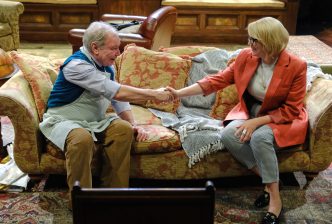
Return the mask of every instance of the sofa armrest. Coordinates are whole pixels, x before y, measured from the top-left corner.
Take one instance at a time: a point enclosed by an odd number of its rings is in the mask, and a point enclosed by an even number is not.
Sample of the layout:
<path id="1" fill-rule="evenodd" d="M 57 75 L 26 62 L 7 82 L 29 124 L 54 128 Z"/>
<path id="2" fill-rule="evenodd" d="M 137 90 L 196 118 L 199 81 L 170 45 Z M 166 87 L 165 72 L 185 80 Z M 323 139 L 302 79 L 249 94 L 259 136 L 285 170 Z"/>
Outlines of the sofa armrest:
<path id="1" fill-rule="evenodd" d="M 314 81 L 311 90 L 307 94 L 305 101 L 305 105 L 308 112 L 309 120 L 309 147 L 310 151 L 309 153 L 311 161 L 310 163 L 309 172 L 311 171 L 314 172 L 318 170 L 322 170 L 322 167 L 327 167 L 331 164 L 332 160 L 332 97 L 332 81 L 320 78 L 319 78 Z"/>
<path id="2" fill-rule="evenodd" d="M 119 48 L 121 53 L 122 52 L 123 52 L 125 46 L 130 43 L 134 43 L 138 46 L 149 48 L 151 45 L 151 40 L 144 37 L 140 34 L 122 33 L 118 33 L 121 40 L 121 43 Z M 86 29 L 71 29 L 68 34 L 68 41 L 72 46 L 73 52 L 77 51 L 82 45 L 82 38 L 84 34 L 85 30 Z"/>
<path id="3" fill-rule="evenodd" d="M 119 33 L 119 36 L 121 40 L 120 48 L 120 52 L 123 52 L 124 48 L 127 44 L 134 43 L 138 46 L 143 47 L 148 49 L 151 45 L 151 40 L 146 38 L 139 34 L 123 33 Z"/>
<path id="4" fill-rule="evenodd" d="M 43 137 L 39 130 L 39 120 L 33 96 L 28 83 L 21 72 L 18 72 L 3 85 L 0 89 L 0 115 L 9 117 L 14 128 L 15 137 L 14 142 L 14 154 L 15 162 L 22 171 L 28 173 L 39 173 L 39 167 L 42 150 L 42 145 L 44 141 Z"/>
<path id="5" fill-rule="evenodd" d="M 143 21 L 148 17 L 142 16 L 128 15 L 112 14 L 104 14 L 103 16 L 102 14 L 101 20 L 107 22 L 115 20 L 119 20 L 130 21 L 135 20 L 139 21 Z"/>
<path id="6" fill-rule="evenodd" d="M 0 23 L 8 23 L 11 28 L 13 37 L 14 45 L 14 49 L 18 49 L 19 47 L 20 42 L 19 31 L 19 15 L 23 13 L 24 9 L 24 5 L 20 2 L 8 1 L 0 1 Z"/>
<path id="7" fill-rule="evenodd" d="M 23 13 L 24 9 L 24 7 L 22 3 L 13 1 L 0 1 L 0 21 L 6 22 L 10 22 L 13 20 L 18 20 L 20 14 Z"/>

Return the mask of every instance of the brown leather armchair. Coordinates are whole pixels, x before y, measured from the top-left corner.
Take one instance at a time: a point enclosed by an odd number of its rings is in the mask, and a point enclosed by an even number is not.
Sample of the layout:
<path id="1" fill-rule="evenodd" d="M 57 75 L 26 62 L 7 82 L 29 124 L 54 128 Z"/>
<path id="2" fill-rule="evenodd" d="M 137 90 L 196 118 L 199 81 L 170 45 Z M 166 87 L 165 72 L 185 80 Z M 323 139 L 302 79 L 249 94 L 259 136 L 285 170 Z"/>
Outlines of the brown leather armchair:
<path id="1" fill-rule="evenodd" d="M 132 21 L 134 20 L 142 22 L 136 33 L 124 33 L 121 29 L 119 32 L 119 36 L 121 40 L 120 51 L 122 52 L 124 48 L 127 44 L 134 43 L 138 46 L 144 47 L 148 49 L 157 50 L 161 47 L 169 47 L 170 45 L 172 34 L 174 30 L 177 15 L 177 11 L 175 7 L 171 6 L 165 6 L 155 11 L 147 17 L 143 16 L 126 15 L 110 14 L 104 14 L 101 19 L 101 20 L 106 22 L 123 20 L 121 21 Z M 82 45 L 82 39 L 85 29 L 70 29 L 68 36 L 68 41 L 72 46 L 73 52 L 77 51 Z"/>

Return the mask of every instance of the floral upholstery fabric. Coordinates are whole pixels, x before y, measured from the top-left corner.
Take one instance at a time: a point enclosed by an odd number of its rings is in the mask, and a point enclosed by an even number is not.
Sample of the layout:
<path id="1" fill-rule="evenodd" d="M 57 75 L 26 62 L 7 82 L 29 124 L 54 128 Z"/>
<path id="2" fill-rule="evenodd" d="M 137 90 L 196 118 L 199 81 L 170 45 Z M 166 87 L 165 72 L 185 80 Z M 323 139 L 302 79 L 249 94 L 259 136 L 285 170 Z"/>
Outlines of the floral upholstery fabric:
<path id="1" fill-rule="evenodd" d="M 252 173 L 245 168 L 237 161 L 233 157 L 227 150 L 220 151 L 209 155 L 196 164 L 192 168 L 188 168 L 188 158 L 184 151 L 185 150 L 178 150 L 173 152 L 157 154 L 136 154 L 132 155 L 131 164 L 131 177 L 140 178 L 163 179 L 200 179 L 209 178 L 232 177 L 246 175 L 252 175 Z M 296 151 L 288 151 L 278 154 L 279 166 L 280 172 L 292 172 L 296 170 L 305 170 L 309 169 L 308 164 L 310 163 L 308 153 L 301 150 L 293 149 Z"/>
<path id="2" fill-rule="evenodd" d="M 12 36 L 2 36 L 1 38 L 0 36 L 0 41 L 1 45 L 0 46 L 1 48 L 4 47 L 4 49 L 13 49 L 15 48 L 13 38 Z"/>
<path id="3" fill-rule="evenodd" d="M 177 150 L 181 149 L 181 145 L 179 137 L 176 133 L 176 132 L 160 125 L 140 125 L 140 127 L 144 128 L 148 135 L 147 140 L 140 142 L 138 142 L 134 141 L 133 148 L 133 153 L 140 154 L 153 153 L 168 152 Z"/>
<path id="4" fill-rule="evenodd" d="M 24 10 L 24 6 L 22 3 L 15 1 L 0 1 L 0 48 L 1 48 L 6 51 L 15 50 L 13 49 L 18 49 L 20 44 L 19 25 L 19 18 L 20 14 L 22 14 Z"/>
<path id="5" fill-rule="evenodd" d="M 214 104 L 210 113 L 210 116 L 216 119 L 224 120 L 226 116 L 237 103 L 239 102 L 238 97 L 237 91 L 235 87 L 235 85 L 231 85 L 222 90 L 218 91 L 216 95 L 216 99 Z"/>
<path id="6" fill-rule="evenodd" d="M 34 98 L 34 99 L 39 117 L 40 122 L 46 109 L 47 101 L 51 90 L 53 85 L 50 78 L 49 74 L 47 72 L 47 67 L 44 66 L 45 61 L 41 60 L 41 61 L 37 59 L 40 57 L 24 57 L 13 50 L 10 54 L 13 60 L 18 66 L 23 73 L 25 78 L 29 82 Z M 51 70 L 51 67 L 48 68 Z"/>
<path id="7" fill-rule="evenodd" d="M 36 106 L 34 102 L 34 98 L 29 84 L 20 70 L 0 88 L 0 109 L 1 115 L 9 117 L 15 129 L 14 150 L 15 162 L 23 172 L 31 174 L 66 174 L 64 155 L 58 156 L 53 155 L 45 148 L 50 147 L 41 134 L 38 128 L 39 120 Z M 163 136 L 168 140 L 167 146 L 157 146 L 161 149 L 153 149 L 149 146 L 145 146 L 147 151 L 140 151 L 142 146 L 135 145 L 139 149 L 133 151 L 131 157 L 131 168 L 130 175 L 133 178 L 156 179 L 191 179 L 216 178 L 247 175 L 252 174 L 235 160 L 227 150 L 220 151 L 209 155 L 191 168 L 188 168 L 188 158 L 184 151 L 180 148 L 176 149 L 176 143 L 170 140 L 171 132 L 163 132 Z M 332 127 L 331 123 L 332 117 L 332 80 L 317 79 L 308 93 L 305 100 L 305 105 L 307 109 L 310 123 L 306 144 L 281 150 L 277 153 L 279 164 L 280 172 L 285 172 L 304 171 L 304 173 L 317 173 L 325 169 L 331 164 L 332 158 Z M 158 129 L 153 129 L 159 125 L 158 120 L 149 113 L 149 111 L 139 106 L 133 106 L 133 110 L 139 111 L 136 115 L 140 121 L 140 125 L 147 126 L 151 125 L 150 129 L 152 134 L 149 139 L 154 139 L 154 135 Z M 98 172 L 98 167 L 94 167 L 94 172 Z M 172 147 L 172 150 L 164 150 Z"/>
<path id="8" fill-rule="evenodd" d="M 117 63 L 117 78 L 119 83 L 141 88 L 149 88 L 156 89 L 162 87 L 170 86 L 176 89 L 184 88 L 187 79 L 191 64 L 190 60 L 183 59 L 175 55 L 161 52 L 157 52 L 133 45 L 127 45 L 123 53 L 118 58 Z M 179 100 L 168 103 L 157 102 L 148 100 L 143 102 L 133 102 L 136 104 L 149 108 L 153 108 L 170 112 L 175 112 L 179 104 Z"/>
<path id="9" fill-rule="evenodd" d="M 161 125 L 161 120 L 156 116 L 149 110 L 146 108 L 139 106 L 135 105 L 131 105 L 132 110 L 133 114 L 135 120 L 138 125 Z"/>

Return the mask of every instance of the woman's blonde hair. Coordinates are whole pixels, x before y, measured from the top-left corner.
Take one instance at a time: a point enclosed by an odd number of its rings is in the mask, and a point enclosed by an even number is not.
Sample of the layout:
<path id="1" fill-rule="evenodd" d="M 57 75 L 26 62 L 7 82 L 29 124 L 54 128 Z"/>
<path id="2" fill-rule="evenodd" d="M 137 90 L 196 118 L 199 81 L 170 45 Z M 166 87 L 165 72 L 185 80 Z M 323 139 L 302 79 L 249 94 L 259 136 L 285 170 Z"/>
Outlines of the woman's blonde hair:
<path id="1" fill-rule="evenodd" d="M 248 32 L 249 36 L 256 39 L 262 44 L 264 48 L 269 54 L 274 55 L 279 54 L 282 50 L 286 48 L 289 40 L 289 33 L 280 21 L 272 17 L 265 17 L 253 22 L 248 25 Z"/>

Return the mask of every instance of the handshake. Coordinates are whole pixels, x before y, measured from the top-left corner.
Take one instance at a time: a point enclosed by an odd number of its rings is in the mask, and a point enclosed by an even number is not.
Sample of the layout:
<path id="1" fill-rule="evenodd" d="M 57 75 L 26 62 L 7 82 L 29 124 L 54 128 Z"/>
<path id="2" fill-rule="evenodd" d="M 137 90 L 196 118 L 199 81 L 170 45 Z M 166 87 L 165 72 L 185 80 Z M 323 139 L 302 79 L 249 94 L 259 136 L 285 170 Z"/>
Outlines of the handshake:
<path id="1" fill-rule="evenodd" d="M 173 89 L 174 88 L 167 86 L 169 87 L 164 87 L 157 89 L 153 90 L 155 95 L 154 94 L 155 100 L 165 102 L 170 102 L 176 100 L 180 99 L 179 98 L 178 93 L 177 95 L 177 90 Z"/>

